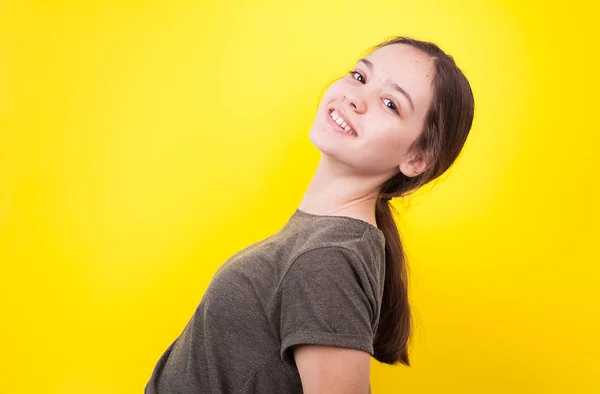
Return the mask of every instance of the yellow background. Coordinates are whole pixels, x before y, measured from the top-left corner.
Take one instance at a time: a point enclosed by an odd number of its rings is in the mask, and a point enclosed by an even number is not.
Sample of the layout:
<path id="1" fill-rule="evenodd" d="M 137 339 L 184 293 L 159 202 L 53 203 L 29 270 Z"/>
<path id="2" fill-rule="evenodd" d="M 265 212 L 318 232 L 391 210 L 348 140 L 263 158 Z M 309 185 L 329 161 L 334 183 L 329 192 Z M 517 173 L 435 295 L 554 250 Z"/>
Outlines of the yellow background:
<path id="1" fill-rule="evenodd" d="M 600 393 L 598 186 L 598 13 L 592 2 L 448 1 L 140 1 L 2 1 L 0 10 L 0 393 L 141 393 L 158 358 L 186 325 L 217 267 L 236 251 L 277 231 L 296 208 L 315 169 L 319 154 L 307 137 L 321 91 L 331 81 L 350 69 L 363 51 L 391 35 L 408 35 L 435 42 L 454 56 L 472 83 L 476 99 L 476 117 L 464 154 L 445 178 L 409 199 L 394 202 L 411 266 L 411 293 L 416 329 L 411 345 L 412 368 L 384 366 L 372 360 L 373 393 Z"/>

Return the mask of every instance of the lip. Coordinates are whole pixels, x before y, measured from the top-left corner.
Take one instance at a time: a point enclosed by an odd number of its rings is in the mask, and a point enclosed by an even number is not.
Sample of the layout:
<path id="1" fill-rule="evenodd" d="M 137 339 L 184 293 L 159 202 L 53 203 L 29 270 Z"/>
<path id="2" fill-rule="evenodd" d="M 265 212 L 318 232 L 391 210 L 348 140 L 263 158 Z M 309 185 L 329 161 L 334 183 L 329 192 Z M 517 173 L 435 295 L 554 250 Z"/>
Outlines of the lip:
<path id="1" fill-rule="evenodd" d="M 352 124 L 347 120 L 344 112 L 338 109 L 332 108 L 330 108 L 326 113 L 327 121 L 334 129 L 336 131 L 346 136 L 357 138 L 359 137 L 358 133 Z M 342 117 L 347 124 L 356 134 L 357 135 L 352 135 L 345 132 L 342 127 L 335 122 L 332 118 L 331 116 L 331 112 L 335 110 Z"/>

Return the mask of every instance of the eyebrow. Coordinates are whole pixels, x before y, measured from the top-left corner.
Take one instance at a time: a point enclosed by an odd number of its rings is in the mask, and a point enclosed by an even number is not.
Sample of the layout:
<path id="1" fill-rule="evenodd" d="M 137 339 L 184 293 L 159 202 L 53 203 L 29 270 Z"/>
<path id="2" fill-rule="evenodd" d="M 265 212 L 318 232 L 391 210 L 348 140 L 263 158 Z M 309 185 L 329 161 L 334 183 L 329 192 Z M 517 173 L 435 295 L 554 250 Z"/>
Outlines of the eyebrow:
<path id="1" fill-rule="evenodd" d="M 394 89 L 405 96 L 411 105 L 412 109 L 413 112 L 414 110 L 414 104 L 410 96 L 405 90 L 395 83 L 391 83 L 392 88 Z M 371 72 L 373 71 L 373 63 L 370 61 L 364 58 L 361 59 L 357 62 L 362 62 L 368 67 Z"/>

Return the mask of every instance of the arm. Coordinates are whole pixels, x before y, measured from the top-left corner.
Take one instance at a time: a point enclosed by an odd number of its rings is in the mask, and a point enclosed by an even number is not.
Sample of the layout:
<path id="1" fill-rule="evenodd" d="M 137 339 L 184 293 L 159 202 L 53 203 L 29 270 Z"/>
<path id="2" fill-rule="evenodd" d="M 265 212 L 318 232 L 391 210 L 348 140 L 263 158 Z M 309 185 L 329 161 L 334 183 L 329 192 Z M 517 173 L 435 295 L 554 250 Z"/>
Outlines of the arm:
<path id="1" fill-rule="evenodd" d="M 367 352 L 355 349 L 331 346 L 313 345 L 295 345 L 293 349 L 294 358 L 300 375 L 304 394 L 365 394 L 370 393 L 369 373 L 370 363 L 370 356 Z"/>

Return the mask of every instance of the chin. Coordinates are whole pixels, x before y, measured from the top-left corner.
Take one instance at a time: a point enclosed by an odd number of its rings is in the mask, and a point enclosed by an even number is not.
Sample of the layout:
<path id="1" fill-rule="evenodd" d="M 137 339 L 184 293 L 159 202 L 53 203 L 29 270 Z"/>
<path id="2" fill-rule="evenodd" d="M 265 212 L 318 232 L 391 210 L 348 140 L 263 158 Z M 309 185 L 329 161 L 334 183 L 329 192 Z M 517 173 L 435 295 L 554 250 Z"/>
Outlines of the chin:
<path id="1" fill-rule="evenodd" d="M 336 137 L 330 135 L 331 131 L 315 125 L 309 130 L 309 139 L 314 146 L 323 154 L 341 162 L 347 163 L 352 156 L 349 152 L 348 145 L 340 143 L 340 140 L 332 137 Z"/>

